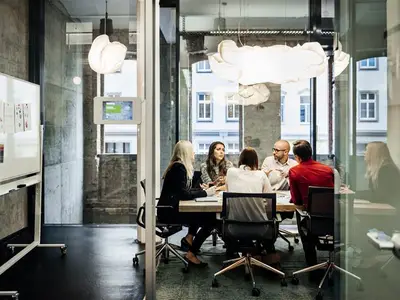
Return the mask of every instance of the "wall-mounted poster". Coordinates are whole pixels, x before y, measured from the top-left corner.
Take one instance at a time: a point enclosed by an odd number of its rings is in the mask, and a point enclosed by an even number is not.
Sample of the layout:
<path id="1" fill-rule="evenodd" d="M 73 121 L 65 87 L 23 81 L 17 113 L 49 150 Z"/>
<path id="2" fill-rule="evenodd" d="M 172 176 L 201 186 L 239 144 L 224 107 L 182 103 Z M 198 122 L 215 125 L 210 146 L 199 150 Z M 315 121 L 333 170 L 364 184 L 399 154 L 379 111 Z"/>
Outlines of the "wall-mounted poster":
<path id="1" fill-rule="evenodd" d="M 15 107 L 15 133 L 21 132 L 24 131 L 23 111 L 23 104 L 16 104 Z"/>
<path id="2" fill-rule="evenodd" d="M 5 133 L 9 133 L 10 134 L 14 133 L 14 114 L 15 106 L 12 104 L 8 103 L 4 103 L 4 129 Z"/>
<path id="3" fill-rule="evenodd" d="M 4 102 L 0 100 L 0 134 L 3 133 L 4 133 Z"/>
<path id="4" fill-rule="evenodd" d="M 27 103 L 26 103 L 24 104 L 23 105 L 23 117 L 24 131 L 29 131 L 32 129 L 31 120 L 31 104 Z"/>

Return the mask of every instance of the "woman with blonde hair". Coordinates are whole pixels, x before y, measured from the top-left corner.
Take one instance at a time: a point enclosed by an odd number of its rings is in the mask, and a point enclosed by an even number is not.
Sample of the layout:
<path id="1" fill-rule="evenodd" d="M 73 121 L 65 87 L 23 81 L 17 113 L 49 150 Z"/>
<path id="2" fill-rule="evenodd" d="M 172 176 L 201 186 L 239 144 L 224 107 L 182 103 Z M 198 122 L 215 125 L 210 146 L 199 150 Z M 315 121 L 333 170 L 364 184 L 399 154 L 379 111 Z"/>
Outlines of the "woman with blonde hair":
<path id="1" fill-rule="evenodd" d="M 163 176 L 164 181 L 158 205 L 163 206 L 171 206 L 171 209 L 159 209 L 157 215 L 161 222 L 189 225 L 189 230 L 187 235 L 181 240 L 182 248 L 187 248 L 188 251 L 185 257 L 188 262 L 192 265 L 201 266 L 206 266 L 207 264 L 200 261 L 196 256 L 199 251 L 201 246 L 216 226 L 216 221 L 215 214 L 211 213 L 183 213 L 179 212 L 179 202 L 181 201 L 214 195 L 216 188 L 212 187 L 205 190 L 192 188 L 194 152 L 191 142 L 182 140 L 178 142 L 174 148 L 172 157 L 168 166 Z"/>
<path id="2" fill-rule="evenodd" d="M 400 200 L 400 189 L 399 185 L 400 181 L 400 171 L 393 161 L 386 143 L 380 142 L 372 142 L 367 145 L 365 154 L 366 170 L 366 177 L 369 181 L 369 190 L 366 196 L 375 202 L 387 203 L 399 208 Z"/>

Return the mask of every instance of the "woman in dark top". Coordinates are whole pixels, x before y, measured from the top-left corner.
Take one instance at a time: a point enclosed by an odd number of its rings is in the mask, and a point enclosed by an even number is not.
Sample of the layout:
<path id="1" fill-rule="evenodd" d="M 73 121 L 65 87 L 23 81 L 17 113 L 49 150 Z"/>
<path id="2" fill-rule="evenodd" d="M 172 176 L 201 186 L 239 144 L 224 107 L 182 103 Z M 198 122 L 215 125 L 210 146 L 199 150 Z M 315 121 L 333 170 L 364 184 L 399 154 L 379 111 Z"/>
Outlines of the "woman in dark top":
<path id="1" fill-rule="evenodd" d="M 365 156 L 365 160 L 367 169 L 366 176 L 369 181 L 369 191 L 365 194 L 363 198 L 376 203 L 387 203 L 399 209 L 400 207 L 400 172 L 399 170 L 393 161 L 386 143 L 380 142 L 372 142 L 367 145 Z"/>
<path id="2" fill-rule="evenodd" d="M 189 249 L 185 257 L 187 261 L 193 265 L 203 266 L 208 265 L 199 260 L 196 255 L 204 241 L 210 236 L 212 230 L 215 228 L 216 222 L 215 214 L 209 213 L 179 213 L 179 201 L 190 200 L 196 198 L 214 195 L 216 188 L 212 187 L 205 190 L 192 188 L 193 166 L 194 154 L 192 144 L 188 141 L 179 141 L 174 148 L 172 157 L 170 163 L 165 172 L 163 177 L 164 181 L 158 205 L 168 205 L 174 207 L 171 209 L 158 209 L 158 217 L 162 222 L 189 225 L 189 230 L 187 235 L 181 241 L 182 247 Z"/>

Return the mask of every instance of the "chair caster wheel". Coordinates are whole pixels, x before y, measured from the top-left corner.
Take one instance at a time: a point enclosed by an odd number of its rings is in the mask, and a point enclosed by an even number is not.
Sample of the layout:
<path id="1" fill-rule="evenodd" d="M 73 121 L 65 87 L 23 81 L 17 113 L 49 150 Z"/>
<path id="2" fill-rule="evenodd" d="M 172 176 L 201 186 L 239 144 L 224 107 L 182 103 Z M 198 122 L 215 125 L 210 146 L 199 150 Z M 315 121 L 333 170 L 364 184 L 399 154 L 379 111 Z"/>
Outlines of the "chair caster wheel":
<path id="1" fill-rule="evenodd" d="M 294 247 L 290 245 L 289 248 L 288 248 L 290 252 L 293 252 L 294 251 Z"/>
<path id="2" fill-rule="evenodd" d="M 316 300 L 323 300 L 323 295 L 321 291 L 319 291 L 315 299 Z"/>
<path id="3" fill-rule="evenodd" d="M 67 254 L 67 246 L 63 246 L 65 247 L 60 247 L 61 255 L 64 256 Z"/>
<path id="4" fill-rule="evenodd" d="M 135 268 L 138 267 L 139 263 L 139 259 L 136 257 L 134 257 L 133 260 L 133 265 Z"/>
<path id="5" fill-rule="evenodd" d="M 189 267 L 187 266 L 185 266 L 182 270 L 183 273 L 188 273 L 189 271 Z"/>
<path id="6" fill-rule="evenodd" d="M 17 292 L 16 294 L 12 296 L 12 299 L 18 300 L 19 299 L 19 295 Z"/>
<path id="7" fill-rule="evenodd" d="M 360 291 L 364 291 L 364 287 L 362 283 L 360 281 L 357 285 L 357 290 Z"/>
<path id="8" fill-rule="evenodd" d="M 297 238 L 295 238 L 294 241 L 297 245 L 299 243 L 299 239 Z"/>
<path id="9" fill-rule="evenodd" d="M 8 247 L 10 254 L 13 255 L 15 254 L 15 247 L 13 246 L 9 247 Z"/>
<path id="10" fill-rule="evenodd" d="M 285 278 L 282 278 L 281 281 L 281 286 L 283 287 L 287 287 L 287 283 Z"/>
<path id="11" fill-rule="evenodd" d="M 212 287 L 216 288 L 219 287 L 219 284 L 216 278 L 215 277 L 212 281 Z"/>
<path id="12" fill-rule="evenodd" d="M 299 279 L 297 277 L 293 276 L 291 280 L 291 283 L 294 285 L 298 285 L 299 283 Z"/>
<path id="13" fill-rule="evenodd" d="M 169 262 L 169 258 L 164 258 L 163 260 L 164 264 L 168 264 Z"/>
<path id="14" fill-rule="evenodd" d="M 256 297 L 260 296 L 260 290 L 259 289 L 254 287 L 252 290 L 252 296 Z"/>

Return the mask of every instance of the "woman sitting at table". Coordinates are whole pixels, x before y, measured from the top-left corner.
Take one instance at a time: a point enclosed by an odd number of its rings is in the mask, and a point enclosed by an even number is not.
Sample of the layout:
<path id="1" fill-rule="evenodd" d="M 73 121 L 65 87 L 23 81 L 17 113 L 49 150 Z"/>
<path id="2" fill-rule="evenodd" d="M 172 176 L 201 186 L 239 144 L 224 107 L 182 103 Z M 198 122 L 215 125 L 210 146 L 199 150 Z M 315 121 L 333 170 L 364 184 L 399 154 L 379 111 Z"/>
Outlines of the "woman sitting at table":
<path id="1" fill-rule="evenodd" d="M 211 144 L 209 148 L 208 156 L 206 162 L 201 164 L 200 168 L 201 170 L 201 178 L 205 188 L 213 185 L 218 186 L 223 186 L 225 183 L 225 179 L 227 172 L 229 168 L 233 167 L 233 164 L 229 161 L 225 159 L 225 146 L 222 142 L 216 141 Z"/>
<path id="2" fill-rule="evenodd" d="M 399 200 L 400 189 L 399 185 L 400 179 L 400 171 L 393 161 L 386 143 L 380 142 L 371 142 L 367 144 L 365 155 L 366 169 L 366 177 L 369 181 L 369 190 L 357 194 L 362 198 L 377 203 L 386 203 L 400 209 L 400 198 Z"/>
<path id="3" fill-rule="evenodd" d="M 232 168 L 227 171 L 226 182 L 226 188 L 228 192 L 247 193 L 272 193 L 272 188 L 269 180 L 266 174 L 262 171 L 258 169 L 258 156 L 255 150 L 250 147 L 246 147 L 248 148 L 243 149 L 240 155 L 239 160 L 239 168 Z"/>
<path id="4" fill-rule="evenodd" d="M 201 189 L 193 189 L 192 186 L 194 153 L 192 145 L 189 141 L 179 141 L 174 148 L 172 157 L 168 166 L 163 176 L 164 181 L 158 205 L 165 206 L 172 206 L 172 209 L 167 209 L 159 208 L 157 212 L 158 217 L 161 222 L 189 225 L 189 230 L 187 235 L 181 241 L 182 247 L 189 249 L 185 257 L 190 264 L 198 266 L 206 266 L 207 264 L 202 262 L 196 257 L 196 253 L 199 251 L 201 246 L 216 226 L 216 220 L 215 213 L 179 213 L 179 201 L 190 200 L 196 198 L 210 196 L 215 194 L 216 187 L 212 187 L 205 190 Z"/>

